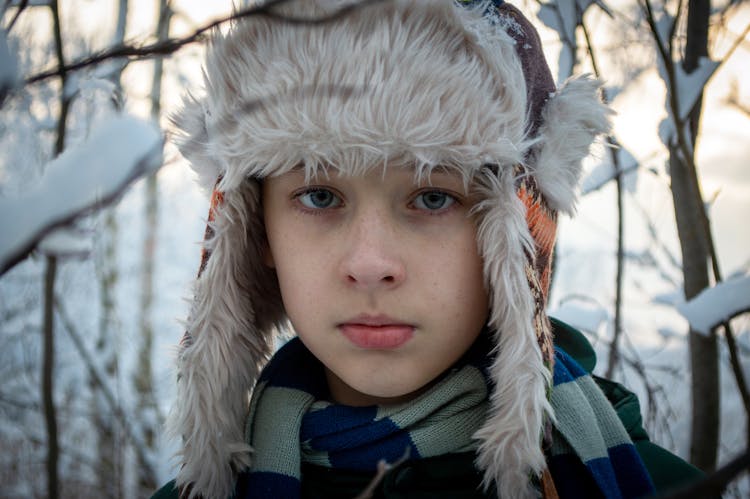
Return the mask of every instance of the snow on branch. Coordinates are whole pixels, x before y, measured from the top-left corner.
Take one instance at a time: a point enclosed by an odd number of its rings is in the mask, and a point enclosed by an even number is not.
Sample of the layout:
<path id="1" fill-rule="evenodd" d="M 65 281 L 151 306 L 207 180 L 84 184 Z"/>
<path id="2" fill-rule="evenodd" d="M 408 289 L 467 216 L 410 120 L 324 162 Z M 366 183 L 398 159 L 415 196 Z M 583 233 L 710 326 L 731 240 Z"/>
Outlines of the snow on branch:
<path id="1" fill-rule="evenodd" d="M 675 17 L 664 11 L 657 20 L 651 10 L 650 4 L 646 1 L 647 15 L 659 56 L 657 60 L 658 72 L 667 89 L 666 106 L 669 115 L 659 126 L 659 134 L 662 141 L 668 147 L 675 142 L 675 138 L 685 130 L 677 130 L 685 126 L 688 116 L 702 94 L 707 83 L 722 63 L 722 61 L 713 61 L 706 57 L 699 58 L 697 67 L 689 73 L 684 69 L 681 61 L 672 59 L 672 41 L 675 35 L 676 22 Z"/>
<path id="2" fill-rule="evenodd" d="M 46 166 L 44 175 L 39 183 L 23 195 L 12 199 L 0 199 L 0 229 L 4 237 L 0 240 L 0 274 L 5 272 L 28 255 L 43 237 L 55 229 L 69 224 L 82 215 L 95 211 L 115 201 L 131 183 L 140 177 L 156 171 L 162 165 L 162 138 L 158 129 L 153 125 L 131 117 L 121 116 L 104 123 L 85 143 L 67 150 Z"/>
<path id="3" fill-rule="evenodd" d="M 541 3 L 538 18 L 548 27 L 557 32 L 560 39 L 563 44 L 559 57 L 558 66 L 558 81 L 562 82 L 570 76 L 576 63 L 576 52 L 577 48 L 576 35 L 576 28 L 582 24 L 583 15 L 592 4 L 596 5 L 604 12 L 612 18 L 612 13 L 602 0 L 557 0 L 559 1 Z"/>
<path id="4" fill-rule="evenodd" d="M 716 327 L 742 313 L 750 311 L 750 274 L 738 277 L 731 278 L 701 292 L 697 296 L 685 303 L 678 304 L 677 309 L 688 321 L 694 330 L 707 335 Z"/>
<path id="5" fill-rule="evenodd" d="M 681 121 L 685 120 L 695 105 L 705 86 L 722 62 L 714 61 L 702 56 L 699 60 L 699 67 L 690 73 L 687 73 L 679 62 L 674 61 L 673 64 L 676 80 L 676 88 L 678 108 L 678 116 Z M 663 64 L 660 64 L 660 74 L 662 78 L 669 87 L 669 80 L 663 68 Z"/>

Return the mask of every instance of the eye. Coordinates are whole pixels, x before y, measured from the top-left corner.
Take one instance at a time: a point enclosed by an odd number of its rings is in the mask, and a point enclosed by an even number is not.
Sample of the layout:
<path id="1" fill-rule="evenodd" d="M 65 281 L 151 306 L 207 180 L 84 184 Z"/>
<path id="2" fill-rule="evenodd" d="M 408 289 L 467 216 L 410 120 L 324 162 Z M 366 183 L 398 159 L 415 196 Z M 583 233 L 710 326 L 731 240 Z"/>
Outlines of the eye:
<path id="1" fill-rule="evenodd" d="M 445 210 L 454 204 L 457 200 L 452 196 L 442 191 L 426 191 L 417 195 L 413 203 L 417 209 L 429 211 L 434 211 Z"/>
<path id="2" fill-rule="evenodd" d="M 305 191 L 296 196 L 297 198 L 304 207 L 310 209 L 319 210 L 339 207 L 342 203 L 340 198 L 330 190 L 321 188 L 314 188 Z"/>

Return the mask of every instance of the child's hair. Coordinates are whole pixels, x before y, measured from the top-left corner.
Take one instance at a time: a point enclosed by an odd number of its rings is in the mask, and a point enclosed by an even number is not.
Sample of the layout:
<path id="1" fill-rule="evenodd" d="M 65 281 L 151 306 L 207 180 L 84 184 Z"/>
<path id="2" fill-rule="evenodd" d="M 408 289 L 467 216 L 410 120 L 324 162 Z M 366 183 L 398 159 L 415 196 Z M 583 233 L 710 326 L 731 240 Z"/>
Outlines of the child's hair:
<path id="1" fill-rule="evenodd" d="M 274 271 L 263 263 L 264 233 L 258 180 L 302 166 L 309 175 L 322 167 L 356 174 L 387 164 L 408 164 L 425 173 L 438 166 L 457 170 L 482 195 L 474 210 L 490 301 L 488 327 L 495 341 L 489 416 L 476 436 L 480 441 L 477 461 L 487 483 L 495 482 L 503 496 L 529 492 L 529 476 L 546 468 L 540 440 L 551 409 L 547 398 L 553 359 L 549 321 L 544 311 L 557 212 L 573 212 L 581 163 L 596 136 L 608 130 L 607 109 L 599 102 L 597 82 L 588 78 L 572 79 L 556 90 L 534 29 L 516 8 L 502 2 L 451 2 L 443 0 L 394 0 L 361 7 L 324 25 L 288 23 L 267 15 L 238 20 L 226 34 L 213 36 L 205 63 L 205 95 L 188 98 L 173 121 L 181 132 L 179 147 L 213 195 L 202 263 L 186 333 L 178 357 L 178 393 L 168 424 L 172 434 L 183 442 L 177 486 L 190 486 L 193 493 L 211 497 L 229 497 L 237 473 L 249 465 L 253 453 L 242 437 L 248 397 L 286 319 Z M 283 3 L 274 10 L 280 15 L 320 17 L 347 2 L 300 0 Z"/>

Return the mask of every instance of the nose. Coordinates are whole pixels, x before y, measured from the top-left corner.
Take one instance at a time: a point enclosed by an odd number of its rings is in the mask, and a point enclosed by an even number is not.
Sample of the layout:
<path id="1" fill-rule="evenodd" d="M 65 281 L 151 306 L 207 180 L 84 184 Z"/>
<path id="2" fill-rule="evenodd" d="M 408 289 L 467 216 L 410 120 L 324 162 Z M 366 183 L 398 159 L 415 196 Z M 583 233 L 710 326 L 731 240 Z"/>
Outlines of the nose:
<path id="1" fill-rule="evenodd" d="M 341 273 L 347 284 L 361 290 L 369 291 L 394 288 L 401 284 L 405 279 L 406 271 L 398 238 L 394 225 L 383 210 L 375 208 L 356 214 L 350 222 L 345 252 L 341 261 Z"/>

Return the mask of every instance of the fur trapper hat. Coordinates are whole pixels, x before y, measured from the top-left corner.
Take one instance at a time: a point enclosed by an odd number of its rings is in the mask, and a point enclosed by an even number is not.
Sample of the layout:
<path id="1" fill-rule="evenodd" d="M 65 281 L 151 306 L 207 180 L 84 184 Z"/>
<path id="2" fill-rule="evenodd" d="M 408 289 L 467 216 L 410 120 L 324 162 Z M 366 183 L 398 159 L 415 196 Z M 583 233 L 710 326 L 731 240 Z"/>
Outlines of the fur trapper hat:
<path id="1" fill-rule="evenodd" d="M 286 321 L 275 272 L 263 263 L 265 240 L 258 179 L 286 172 L 302 164 L 310 176 L 320 167 L 359 174 L 374 166 L 405 162 L 427 175 L 434 166 L 455 169 L 482 194 L 476 207 L 478 242 L 490 297 L 489 328 L 497 344 L 490 372 L 493 383 L 488 419 L 475 437 L 481 441 L 476 463 L 503 498 L 535 495 L 528 477 L 541 475 L 546 466 L 542 446 L 545 423 L 554 417 L 548 400 L 553 356 L 550 326 L 544 311 L 557 212 L 573 212 L 582 160 L 596 136 L 608 130 L 608 110 L 599 101 L 597 82 L 585 77 L 569 80 L 556 90 L 535 30 L 515 8 L 502 2 L 467 2 L 439 0 L 392 0 L 361 7 L 324 25 L 287 23 L 274 16 L 256 16 L 235 22 L 226 34 L 213 35 L 204 70 L 205 94 L 187 97 L 174 122 L 180 133 L 177 143 L 208 191 L 213 193 L 204 253 L 185 336 L 178 355 L 178 390 L 167 428 L 182 443 L 177 485 L 193 495 L 220 499 L 230 496 L 238 473 L 249 465 L 253 453 L 242 437 L 249 394 Z M 329 14 L 347 3 L 341 0 L 293 0 L 276 6 L 276 13 L 313 18 Z"/>

